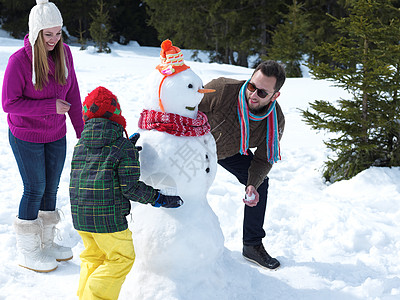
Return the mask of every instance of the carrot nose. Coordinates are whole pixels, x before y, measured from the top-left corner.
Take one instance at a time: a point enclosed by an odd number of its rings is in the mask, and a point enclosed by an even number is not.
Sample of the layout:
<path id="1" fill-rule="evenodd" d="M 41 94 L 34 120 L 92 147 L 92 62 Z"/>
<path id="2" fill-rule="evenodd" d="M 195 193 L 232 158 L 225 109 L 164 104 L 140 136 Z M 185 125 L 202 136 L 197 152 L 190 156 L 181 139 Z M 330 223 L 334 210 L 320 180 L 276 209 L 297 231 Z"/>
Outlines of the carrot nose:
<path id="1" fill-rule="evenodd" d="M 214 89 L 198 89 L 198 92 L 201 93 L 211 93 L 217 91 Z"/>

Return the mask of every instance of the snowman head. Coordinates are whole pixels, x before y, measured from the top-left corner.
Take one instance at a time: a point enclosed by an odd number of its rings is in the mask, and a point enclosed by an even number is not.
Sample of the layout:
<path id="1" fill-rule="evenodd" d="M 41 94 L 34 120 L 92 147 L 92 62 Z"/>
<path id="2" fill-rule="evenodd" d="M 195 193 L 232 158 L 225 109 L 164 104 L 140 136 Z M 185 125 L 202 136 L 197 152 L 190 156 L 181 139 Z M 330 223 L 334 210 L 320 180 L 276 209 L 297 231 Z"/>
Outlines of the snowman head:
<path id="1" fill-rule="evenodd" d="M 154 81 L 153 85 L 149 85 L 148 96 L 146 99 L 146 108 L 167 113 L 171 113 L 195 119 L 197 117 L 198 105 L 202 99 L 205 91 L 203 85 L 203 83 L 199 76 L 190 69 L 189 69 L 172 76 L 165 77 L 155 72 L 149 77 Z M 161 99 L 162 107 L 160 107 L 159 99 Z"/>
<path id="2" fill-rule="evenodd" d="M 203 94 L 212 91 L 203 89 L 203 83 L 199 76 L 194 73 L 184 62 L 181 50 L 177 47 L 172 45 L 171 40 L 165 40 L 161 45 L 161 50 L 160 54 L 161 62 L 156 68 L 157 71 L 152 74 L 149 78 L 148 91 L 145 104 L 146 108 L 167 113 L 172 113 L 191 118 L 197 118 L 198 106 L 203 97 Z"/>

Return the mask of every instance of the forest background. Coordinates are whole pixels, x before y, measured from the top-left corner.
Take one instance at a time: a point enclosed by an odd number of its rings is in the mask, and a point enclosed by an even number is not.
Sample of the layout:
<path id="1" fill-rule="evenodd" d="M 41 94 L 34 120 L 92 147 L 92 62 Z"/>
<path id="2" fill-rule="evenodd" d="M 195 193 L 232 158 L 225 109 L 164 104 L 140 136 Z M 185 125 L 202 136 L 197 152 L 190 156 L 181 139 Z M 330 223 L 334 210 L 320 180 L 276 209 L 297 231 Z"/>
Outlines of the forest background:
<path id="1" fill-rule="evenodd" d="M 348 8 L 352 1 L 346 0 L 328 0 L 324 1 L 310 0 L 303 1 L 289 0 L 200 0 L 196 1 L 186 0 L 147 0 L 143 1 L 133 0 L 52 0 L 58 7 L 62 13 L 64 21 L 64 36 L 67 43 L 78 42 L 84 45 L 94 40 L 90 28 L 93 22 L 101 21 L 102 27 L 108 31 L 107 42 L 115 41 L 121 44 L 127 44 L 131 41 L 136 41 L 142 46 L 159 46 L 162 40 L 168 38 L 181 48 L 207 51 L 210 61 L 247 67 L 252 67 L 265 57 L 283 60 L 288 63 L 287 71 L 291 77 L 302 77 L 299 64 L 305 54 L 310 60 L 321 59 L 313 49 L 322 42 L 330 42 L 338 38 L 339 33 L 332 24 L 332 17 L 341 18 L 349 14 Z M 30 10 L 35 4 L 35 0 L 0 0 L 0 25 L 15 38 L 22 38 L 28 31 L 28 17 Z M 394 6 L 400 8 L 400 1 L 395 1 Z M 250 56 L 256 59 L 249 60 Z"/>
<path id="2" fill-rule="evenodd" d="M 92 0 L 53 0 L 62 13 L 64 21 L 63 35 L 68 44 L 80 43 L 83 50 L 89 45 L 95 45 L 99 52 L 110 52 L 109 43 L 129 44 L 132 40 L 143 46 L 158 47 L 164 39 L 171 39 L 175 45 L 183 49 L 194 49 L 192 60 L 201 61 L 199 52 L 208 53 L 208 62 L 213 62 L 253 68 L 262 60 L 271 59 L 278 61 L 284 65 L 288 77 L 302 77 L 301 64 L 307 64 L 314 79 L 328 79 L 351 94 L 353 98 L 327 102 L 323 99 L 310 99 L 310 108 L 302 111 L 304 119 L 313 129 L 330 131 L 337 135 L 324 142 L 335 154 L 326 161 L 323 177 L 330 182 L 351 178 L 371 166 L 384 167 L 400 166 L 400 0 L 241 0 Z M 0 26 L 16 38 L 23 38 L 28 32 L 27 24 L 30 9 L 35 5 L 35 0 L 0 0 Z"/>

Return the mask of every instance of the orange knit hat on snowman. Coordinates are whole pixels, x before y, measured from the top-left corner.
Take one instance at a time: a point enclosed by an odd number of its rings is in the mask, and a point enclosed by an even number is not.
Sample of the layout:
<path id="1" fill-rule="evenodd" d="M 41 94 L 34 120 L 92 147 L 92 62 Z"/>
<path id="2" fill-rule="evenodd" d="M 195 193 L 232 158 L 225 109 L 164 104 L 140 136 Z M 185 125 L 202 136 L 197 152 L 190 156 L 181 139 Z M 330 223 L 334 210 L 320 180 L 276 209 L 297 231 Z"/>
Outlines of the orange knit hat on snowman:
<path id="1" fill-rule="evenodd" d="M 160 55 L 161 63 L 155 68 L 164 76 L 160 83 L 158 91 L 159 104 L 161 111 L 165 113 L 165 110 L 161 100 L 161 88 L 164 81 L 167 77 L 177 74 L 190 68 L 184 62 L 183 55 L 180 48 L 173 46 L 171 41 L 167 39 L 162 42 L 161 47 Z"/>
<path id="2" fill-rule="evenodd" d="M 191 68 L 184 63 L 183 55 L 180 48 L 173 46 L 171 41 L 167 39 L 162 42 L 161 47 L 160 55 L 161 63 L 156 67 L 162 75 L 169 76 L 174 75 L 189 68 Z"/>

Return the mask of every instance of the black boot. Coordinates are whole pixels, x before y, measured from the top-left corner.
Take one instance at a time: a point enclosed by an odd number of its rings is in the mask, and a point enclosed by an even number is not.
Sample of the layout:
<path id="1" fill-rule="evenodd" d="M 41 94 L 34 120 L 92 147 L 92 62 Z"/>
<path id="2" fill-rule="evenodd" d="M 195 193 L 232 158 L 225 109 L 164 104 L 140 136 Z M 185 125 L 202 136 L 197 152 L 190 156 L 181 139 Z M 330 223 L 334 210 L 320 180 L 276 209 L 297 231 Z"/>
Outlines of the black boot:
<path id="1" fill-rule="evenodd" d="M 250 261 L 255 263 L 264 268 L 274 270 L 272 269 L 277 269 L 280 265 L 279 261 L 275 258 L 273 258 L 268 254 L 264 248 L 263 244 L 262 244 L 254 246 L 252 245 L 244 245 L 242 254 L 244 258 Z"/>

